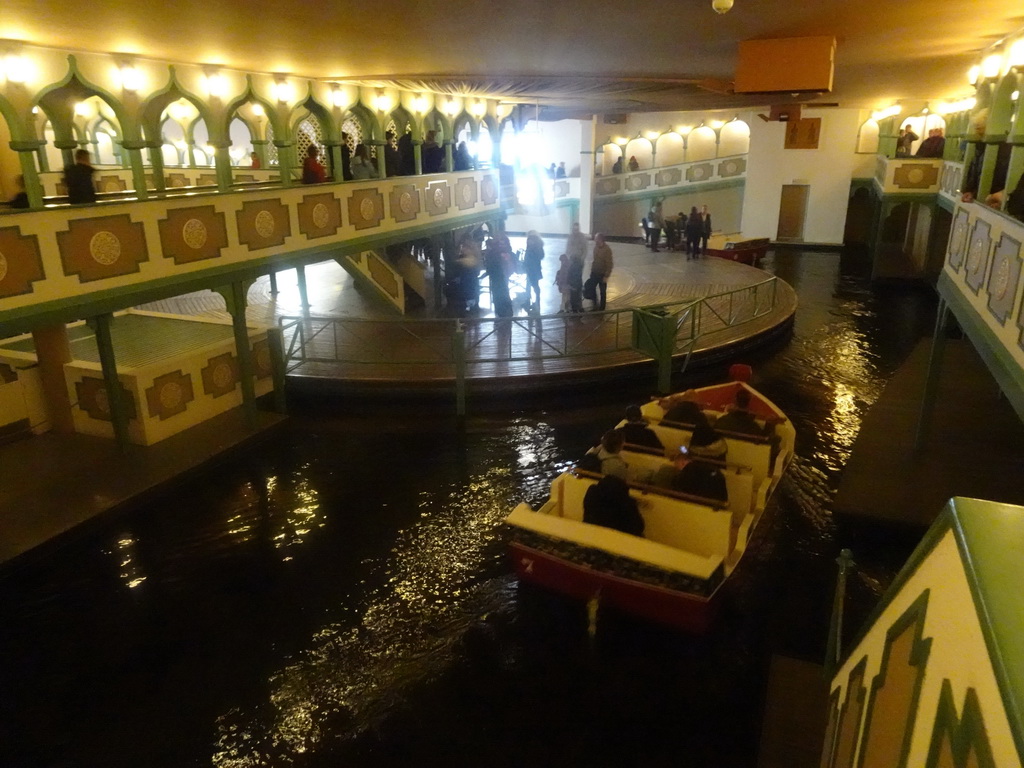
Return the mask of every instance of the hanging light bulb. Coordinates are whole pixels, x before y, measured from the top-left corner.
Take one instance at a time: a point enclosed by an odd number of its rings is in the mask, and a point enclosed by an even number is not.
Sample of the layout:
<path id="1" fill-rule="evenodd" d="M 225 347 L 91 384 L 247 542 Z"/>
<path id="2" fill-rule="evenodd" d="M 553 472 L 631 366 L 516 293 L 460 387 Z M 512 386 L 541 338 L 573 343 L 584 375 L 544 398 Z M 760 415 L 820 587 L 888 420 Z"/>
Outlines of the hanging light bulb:
<path id="1" fill-rule="evenodd" d="M 735 0 L 712 0 L 711 4 L 714 11 L 719 14 L 723 14 L 729 11 L 733 6 Z"/>

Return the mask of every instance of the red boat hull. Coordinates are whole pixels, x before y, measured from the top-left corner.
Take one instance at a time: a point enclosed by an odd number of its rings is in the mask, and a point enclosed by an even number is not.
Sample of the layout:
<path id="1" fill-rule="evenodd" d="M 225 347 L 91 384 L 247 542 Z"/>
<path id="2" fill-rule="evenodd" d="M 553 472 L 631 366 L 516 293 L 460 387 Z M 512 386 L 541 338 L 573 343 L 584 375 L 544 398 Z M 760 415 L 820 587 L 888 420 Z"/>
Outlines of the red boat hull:
<path id="1" fill-rule="evenodd" d="M 600 592 L 600 604 L 612 606 L 625 613 L 694 634 L 704 634 L 711 625 L 717 605 L 716 597 L 705 598 L 649 584 L 629 580 L 579 565 L 512 541 L 510 548 L 515 569 L 520 579 L 580 600 L 588 600 Z"/>

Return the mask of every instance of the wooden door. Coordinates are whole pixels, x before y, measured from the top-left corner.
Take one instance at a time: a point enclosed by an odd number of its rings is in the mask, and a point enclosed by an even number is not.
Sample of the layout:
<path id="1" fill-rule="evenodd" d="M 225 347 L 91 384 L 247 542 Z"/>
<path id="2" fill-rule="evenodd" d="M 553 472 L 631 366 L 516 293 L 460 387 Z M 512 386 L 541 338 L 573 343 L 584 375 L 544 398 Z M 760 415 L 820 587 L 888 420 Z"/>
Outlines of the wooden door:
<path id="1" fill-rule="evenodd" d="M 782 189 L 777 236 L 776 240 L 802 240 L 809 187 L 808 185 L 783 185 Z"/>

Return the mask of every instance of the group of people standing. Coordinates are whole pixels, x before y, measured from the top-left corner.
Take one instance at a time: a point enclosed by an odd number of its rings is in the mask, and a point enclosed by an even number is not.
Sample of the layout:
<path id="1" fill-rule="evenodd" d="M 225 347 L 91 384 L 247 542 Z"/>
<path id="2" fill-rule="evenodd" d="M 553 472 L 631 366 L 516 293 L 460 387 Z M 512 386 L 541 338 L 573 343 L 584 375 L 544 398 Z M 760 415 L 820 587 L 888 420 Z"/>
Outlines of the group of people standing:
<path id="1" fill-rule="evenodd" d="M 579 224 L 574 224 L 567 240 L 565 252 L 560 257 L 560 266 L 555 278 L 555 283 L 561 296 L 560 313 L 583 313 L 583 299 L 587 298 L 593 301 L 593 311 L 602 311 L 606 309 L 607 295 L 607 283 L 614 266 L 613 254 L 603 235 L 599 233 L 594 235 L 594 244 L 589 277 L 585 282 L 583 276 L 585 269 L 588 246 L 586 237 L 580 230 Z"/>
<path id="2" fill-rule="evenodd" d="M 385 132 L 385 141 L 378 151 L 383 152 L 386 177 L 415 175 L 415 150 L 411 132 L 407 132 L 396 140 L 394 131 Z M 341 155 L 342 177 L 344 181 L 373 179 L 379 177 L 379 169 L 368 145 L 364 143 L 357 144 L 353 152 L 348 146 L 348 134 L 342 133 Z M 445 149 L 436 141 L 436 131 L 428 131 L 421 147 L 421 166 L 424 174 L 445 172 Z M 302 184 L 322 183 L 328 180 L 328 174 L 321 161 L 319 147 L 312 143 L 307 149 L 302 171 Z M 456 148 L 453 154 L 454 171 L 472 170 L 473 159 L 464 140 Z M 252 168 L 259 168 L 259 159 L 254 152 Z"/>
<path id="3" fill-rule="evenodd" d="M 696 206 L 692 206 L 689 215 L 681 212 L 674 217 L 665 217 L 662 211 L 662 203 L 658 202 L 652 206 L 647 216 L 641 220 L 640 225 L 644 232 L 645 245 L 655 252 L 659 252 L 662 231 L 665 231 L 665 244 L 668 250 L 674 251 L 680 249 L 686 252 L 688 260 L 697 258 L 706 252 L 708 241 L 712 232 L 711 216 L 707 205 L 703 205 L 699 211 Z"/>
<path id="4" fill-rule="evenodd" d="M 481 227 L 466 233 L 459 243 L 457 257 L 451 265 L 446 292 L 450 305 L 459 312 L 478 309 L 481 271 L 486 275 L 493 308 L 497 317 L 510 317 L 515 310 L 508 286 L 512 275 L 518 272 L 524 275 L 526 290 L 523 307 L 529 312 L 540 312 L 542 268 L 546 245 L 539 233 L 533 229 L 527 235 L 525 248 L 520 259 L 505 233 L 499 232 L 486 236 Z M 584 297 L 592 301 L 594 311 L 605 311 L 607 302 L 607 284 L 614 266 L 612 250 L 601 233 L 594 235 L 592 251 L 578 224 L 574 224 L 566 243 L 554 281 L 561 298 L 559 313 L 582 313 Z M 589 278 L 584 279 L 589 252 L 590 258 Z"/>

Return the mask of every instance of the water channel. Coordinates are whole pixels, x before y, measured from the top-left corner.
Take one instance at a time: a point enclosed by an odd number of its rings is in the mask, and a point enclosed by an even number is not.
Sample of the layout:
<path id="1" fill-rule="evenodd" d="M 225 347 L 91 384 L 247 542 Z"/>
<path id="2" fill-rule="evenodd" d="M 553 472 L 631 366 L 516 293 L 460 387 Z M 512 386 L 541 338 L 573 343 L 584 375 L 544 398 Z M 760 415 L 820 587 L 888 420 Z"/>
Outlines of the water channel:
<path id="1" fill-rule="evenodd" d="M 850 585 L 850 624 L 862 621 L 905 559 L 913 542 L 851 537 L 834 520 L 829 506 L 864 414 L 912 347 L 931 330 L 935 298 L 927 287 L 873 285 L 858 255 L 785 251 L 769 255 L 764 267 L 792 284 L 801 299 L 793 335 L 786 344 L 752 358 L 756 385 L 788 414 L 797 428 L 797 455 L 758 546 L 744 560 L 726 613 L 708 638 L 686 637 L 613 615 L 602 616 L 596 637 L 588 637 L 584 609 L 554 596 L 518 586 L 507 564 L 501 519 L 519 500 L 540 504 L 554 475 L 571 465 L 632 400 L 649 396 L 651 381 L 633 390 L 571 392 L 536 409 L 472 415 L 462 431 L 446 413 L 305 403 L 275 440 L 233 458 L 161 500 L 70 545 L 48 560 L 0 578 L 0 766 L 20 766 L 436 766 L 755 766 L 769 660 L 776 653 L 819 662 L 823 659 L 838 550 L 849 545 L 859 565 Z M 704 384 L 716 372 L 689 375 L 686 384 Z"/>

